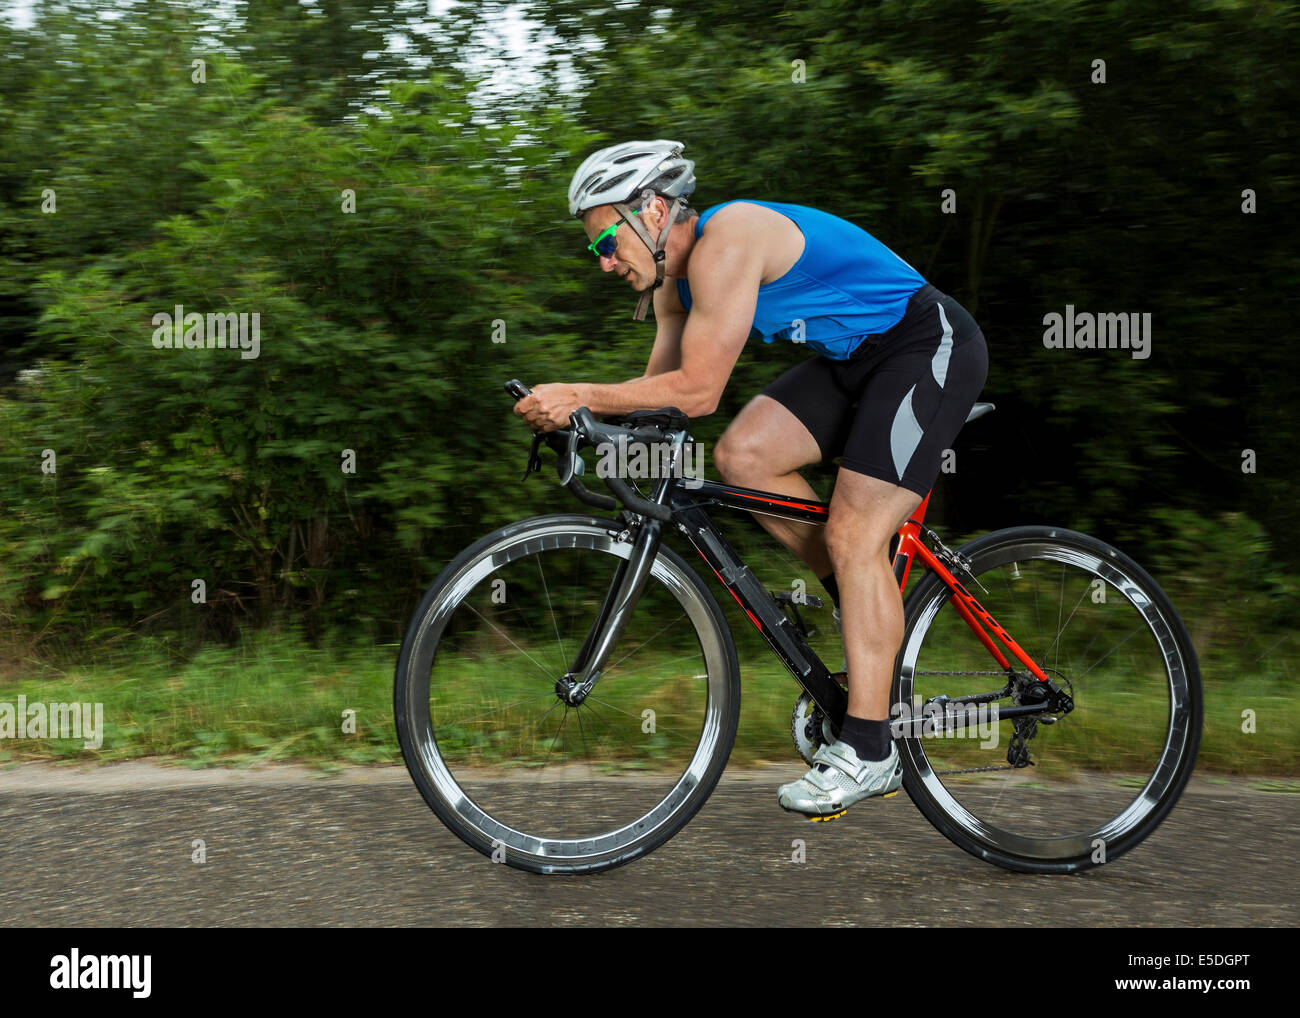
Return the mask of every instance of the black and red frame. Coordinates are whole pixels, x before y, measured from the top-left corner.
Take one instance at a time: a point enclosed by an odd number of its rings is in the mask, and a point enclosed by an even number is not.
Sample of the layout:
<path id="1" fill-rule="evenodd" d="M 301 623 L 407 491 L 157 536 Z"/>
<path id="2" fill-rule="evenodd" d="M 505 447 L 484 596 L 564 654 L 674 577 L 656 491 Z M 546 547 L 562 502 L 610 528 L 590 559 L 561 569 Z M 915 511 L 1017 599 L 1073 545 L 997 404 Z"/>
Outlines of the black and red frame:
<path id="1" fill-rule="evenodd" d="M 704 509 L 712 505 L 823 526 L 829 517 L 830 504 L 704 480 L 688 486 L 669 482 L 663 492 L 665 504 L 672 508 L 674 521 L 782 661 L 837 729 L 847 706 L 847 695 L 793 623 L 722 536 Z M 913 515 L 899 530 L 892 563 L 902 593 L 905 589 L 912 565 L 917 563 L 934 572 L 951 592 L 950 603 L 1010 679 L 1018 664 L 1054 694 L 1061 692 L 1042 669 L 949 569 L 947 564 L 921 540 L 930 497 L 928 492 Z M 1062 708 L 1057 695 L 1051 695 L 1041 703 L 1001 708 L 999 717 L 1043 713 L 1050 707 Z"/>
<path id="2" fill-rule="evenodd" d="M 714 525 L 705 507 L 716 506 L 818 525 L 826 524 L 831 507 L 827 503 L 700 479 L 684 483 L 678 469 L 687 440 L 686 417 L 674 408 L 638 415 L 639 429 L 599 423 L 584 406 L 573 412 L 569 431 L 535 435 L 527 472 L 540 468 L 537 449 L 544 440 L 558 451 L 560 480 L 580 501 L 602 508 L 616 508 L 620 502 L 632 512 L 623 514 L 629 525 L 610 531 L 633 543 L 631 554 L 621 562 L 597 617 L 566 675 L 557 683 L 557 693 L 572 704 L 582 701 L 597 681 L 610 650 L 618 638 L 645 585 L 668 523 L 674 524 L 699 553 L 783 663 L 824 714 L 837 735 L 847 708 L 847 693 L 807 643 L 802 633 Z M 1017 705 L 999 708 L 999 718 L 1072 710 L 1072 701 L 951 572 L 944 558 L 956 565 L 961 559 L 941 547 L 942 558 L 921 541 L 930 496 L 928 492 L 915 513 L 899 529 L 892 565 L 902 593 L 915 562 L 934 572 L 951 593 L 950 602 L 1006 675 L 1008 693 L 1018 678 L 1012 658 L 1039 684 L 1041 695 L 1020 696 Z M 667 444 L 672 448 L 668 472 L 658 480 L 651 498 L 644 497 L 621 477 L 604 478 L 618 499 L 592 493 L 581 483 L 578 451 L 582 446 L 627 440 Z M 504 388 L 518 400 L 529 394 L 526 387 L 512 379 Z"/>

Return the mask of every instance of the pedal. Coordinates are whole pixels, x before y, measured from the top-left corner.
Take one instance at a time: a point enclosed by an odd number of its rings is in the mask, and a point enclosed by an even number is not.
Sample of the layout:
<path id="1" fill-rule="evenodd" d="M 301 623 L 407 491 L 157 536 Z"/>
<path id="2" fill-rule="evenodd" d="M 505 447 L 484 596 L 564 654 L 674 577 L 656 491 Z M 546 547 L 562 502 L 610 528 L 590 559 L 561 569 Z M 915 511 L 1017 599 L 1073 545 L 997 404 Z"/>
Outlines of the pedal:
<path id="1" fill-rule="evenodd" d="M 803 604 L 809 607 L 820 608 L 824 607 L 824 601 L 816 595 L 802 594 L 800 600 L 796 602 L 794 592 L 786 591 L 772 591 L 770 593 L 776 603 L 782 606 L 788 605 Z"/>
<path id="2" fill-rule="evenodd" d="M 817 596 L 800 593 L 798 601 L 795 597 L 795 593 L 788 591 L 769 591 L 770 595 L 783 612 L 802 639 L 806 640 L 816 634 L 816 630 L 809 628 L 799 614 L 797 605 L 802 604 L 807 607 L 823 608 L 823 600 Z"/>

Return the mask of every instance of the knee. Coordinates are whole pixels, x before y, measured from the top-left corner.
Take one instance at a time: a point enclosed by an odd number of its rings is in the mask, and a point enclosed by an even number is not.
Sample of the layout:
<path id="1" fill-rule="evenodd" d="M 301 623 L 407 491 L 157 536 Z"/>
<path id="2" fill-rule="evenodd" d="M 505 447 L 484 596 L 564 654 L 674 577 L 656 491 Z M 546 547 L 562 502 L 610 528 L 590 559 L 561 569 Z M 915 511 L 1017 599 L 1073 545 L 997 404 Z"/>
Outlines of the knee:
<path id="1" fill-rule="evenodd" d="M 825 536 L 828 552 L 837 571 L 850 564 L 866 562 L 878 558 L 886 559 L 892 531 L 882 536 L 881 526 L 863 514 L 839 513 L 832 511 L 825 528 Z"/>
<path id="2" fill-rule="evenodd" d="M 743 436 L 735 435 L 728 431 L 722 435 L 713 450 L 713 459 L 714 465 L 719 474 L 727 483 L 744 486 L 755 478 L 757 469 L 761 467 L 761 460 L 753 443 Z"/>
<path id="3" fill-rule="evenodd" d="M 832 512 L 825 527 L 825 537 L 828 553 L 837 569 L 850 553 L 860 535 L 860 528 L 855 526 L 852 519 L 846 519 L 844 515 Z"/>

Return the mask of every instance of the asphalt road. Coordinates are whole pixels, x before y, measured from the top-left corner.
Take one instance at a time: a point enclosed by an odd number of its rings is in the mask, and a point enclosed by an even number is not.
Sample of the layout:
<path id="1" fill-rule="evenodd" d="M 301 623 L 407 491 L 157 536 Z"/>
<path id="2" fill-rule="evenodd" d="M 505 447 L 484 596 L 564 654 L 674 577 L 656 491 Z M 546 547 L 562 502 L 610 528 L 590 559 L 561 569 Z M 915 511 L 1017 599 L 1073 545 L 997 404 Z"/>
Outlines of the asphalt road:
<path id="1" fill-rule="evenodd" d="M 1252 790 L 1244 780 L 1216 784 L 1197 777 L 1162 827 L 1139 847 L 1107 865 L 1070 877 L 1022 876 L 982 863 L 944 839 L 903 795 L 860 805 L 832 824 L 808 824 L 775 806 L 775 787 L 802 771 L 796 764 L 726 776 L 699 815 L 674 840 L 642 860 L 595 877 L 542 877 L 494 864 L 456 839 L 426 807 L 402 768 L 356 769 L 326 779 L 297 768 L 197 772 L 136 763 L 86 771 L 32 764 L 0 773 L 0 925 L 99 926 L 727 925 L 795 926 L 1295 926 L 1298 919 L 1300 796 Z M 792 861 L 792 840 L 805 841 L 806 861 Z M 205 842 L 206 862 L 192 861 L 194 839 Z"/>

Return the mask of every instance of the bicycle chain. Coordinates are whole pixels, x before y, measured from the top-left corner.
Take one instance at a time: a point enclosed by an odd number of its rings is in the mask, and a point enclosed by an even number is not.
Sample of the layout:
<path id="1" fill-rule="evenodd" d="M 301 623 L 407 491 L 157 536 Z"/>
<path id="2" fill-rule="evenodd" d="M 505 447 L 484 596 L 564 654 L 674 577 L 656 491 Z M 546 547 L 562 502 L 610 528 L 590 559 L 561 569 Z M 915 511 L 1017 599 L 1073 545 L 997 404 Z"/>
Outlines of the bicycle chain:
<path id="1" fill-rule="evenodd" d="M 987 767 L 960 769 L 936 772 L 936 775 L 943 775 L 991 772 L 995 771 L 1021 769 L 1026 765 L 1033 766 L 1033 761 L 1029 760 L 1027 741 L 1020 735 L 1019 726 L 1013 736 L 1008 753 L 1013 753 L 1025 762 L 1019 765 L 1011 764 Z M 938 557 L 952 567 L 958 568 L 983 589 L 987 592 L 974 573 L 969 559 L 950 549 L 940 540 L 935 532 L 921 525 L 927 537 L 933 541 L 938 550 Z M 1005 671 L 925 671 L 914 674 L 944 677 L 973 676 L 994 676 L 1005 677 Z"/>
<path id="2" fill-rule="evenodd" d="M 1017 769 L 1011 765 L 1001 765 L 1003 766 L 950 770 L 933 772 L 936 776 L 958 774 L 987 772 L 1004 770 Z"/>
<path id="3" fill-rule="evenodd" d="M 1022 736 L 1018 723 L 1008 747 L 1008 757 L 1014 756 L 1023 763 L 977 768 L 970 768 L 935 772 L 936 776 L 940 775 L 987 772 L 1018 769 L 1036 765 L 1029 757 L 1028 740 Z M 1036 731 L 1037 723 L 1030 721 Z"/>
<path id="4" fill-rule="evenodd" d="M 971 675 L 978 676 L 992 676 L 1005 677 L 1006 673 L 1002 671 L 962 671 L 958 672 L 936 671 L 915 672 L 916 675 L 951 677 Z M 996 766 L 939 771 L 935 772 L 936 776 L 960 774 L 992 772 L 1004 770 L 1023 769 L 1014 765 L 1008 764 Z M 1023 746 L 1024 741 L 1017 732 L 1012 739 L 1011 748 L 1015 748 L 1018 740 Z"/>

